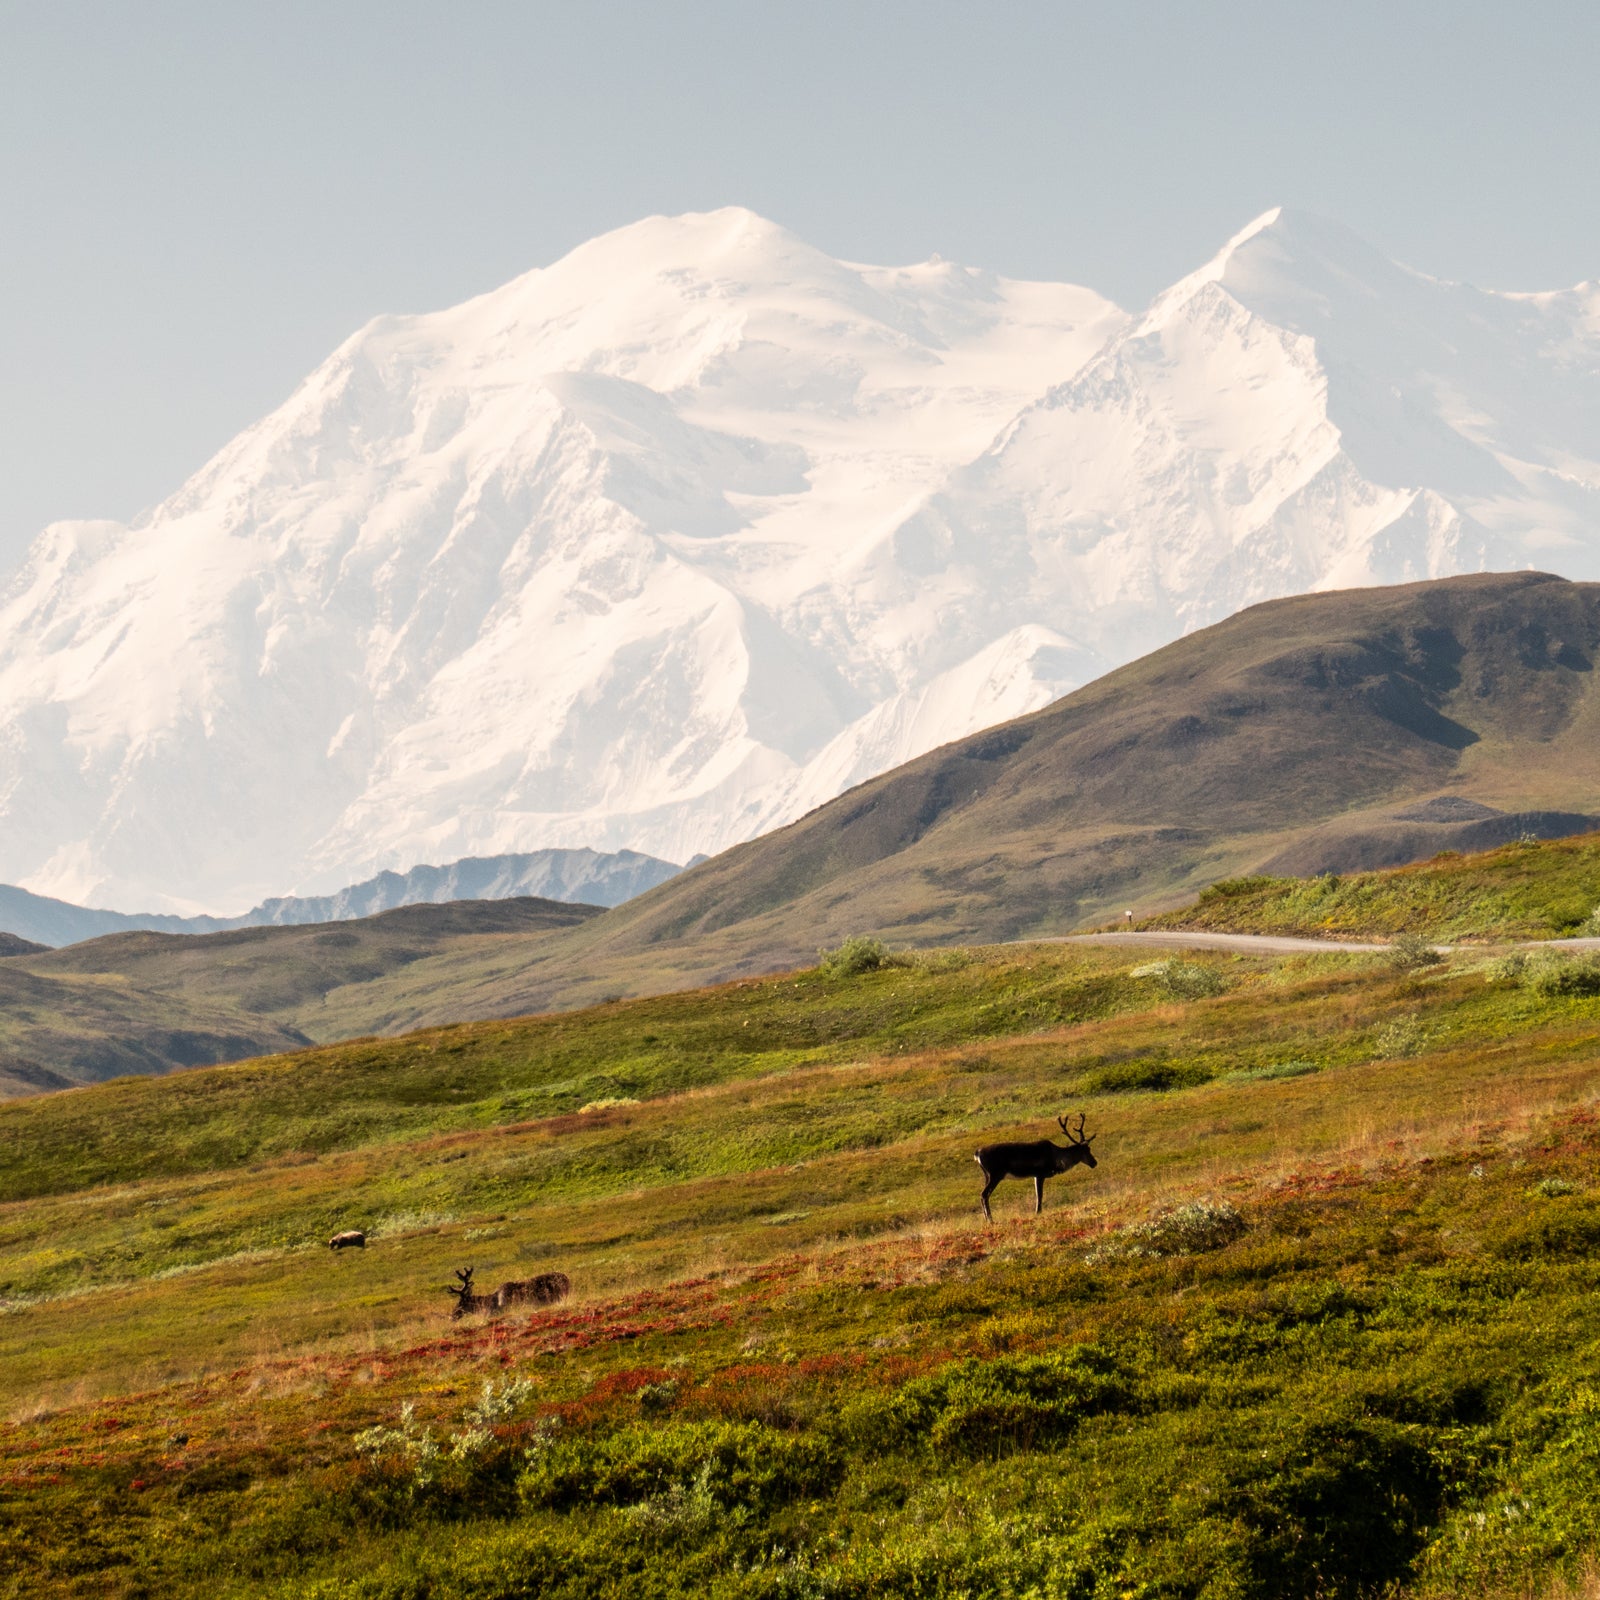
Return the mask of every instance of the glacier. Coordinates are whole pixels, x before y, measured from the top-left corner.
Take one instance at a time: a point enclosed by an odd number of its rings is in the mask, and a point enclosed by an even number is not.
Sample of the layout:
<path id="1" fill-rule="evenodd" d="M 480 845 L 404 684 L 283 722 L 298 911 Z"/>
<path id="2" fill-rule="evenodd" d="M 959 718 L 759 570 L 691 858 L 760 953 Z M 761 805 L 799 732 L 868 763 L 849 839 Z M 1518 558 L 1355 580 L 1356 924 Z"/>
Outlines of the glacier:
<path id="1" fill-rule="evenodd" d="M 314 895 L 420 862 L 584 847 L 686 860 L 769 830 L 925 749 L 1038 707 L 1122 662 L 1262 599 L 1310 590 L 1532 565 L 1576 578 L 1600 577 L 1600 287 L 1515 295 L 1436 279 L 1395 263 L 1334 222 L 1273 210 L 1137 315 L 1073 284 L 1023 283 L 938 260 L 895 269 L 838 262 L 750 211 L 735 209 L 634 223 L 457 308 L 372 321 L 160 506 L 132 523 L 60 522 L 44 530 L 0 599 L 0 880 L 82 904 L 222 915 L 282 895 Z"/>

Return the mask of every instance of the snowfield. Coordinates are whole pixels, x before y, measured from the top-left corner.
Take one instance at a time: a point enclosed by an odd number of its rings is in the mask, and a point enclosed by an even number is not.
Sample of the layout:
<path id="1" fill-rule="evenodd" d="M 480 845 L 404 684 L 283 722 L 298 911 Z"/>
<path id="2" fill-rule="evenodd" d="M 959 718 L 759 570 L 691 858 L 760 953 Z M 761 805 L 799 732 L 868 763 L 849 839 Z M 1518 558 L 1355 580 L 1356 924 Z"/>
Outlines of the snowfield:
<path id="1" fill-rule="evenodd" d="M 1392 263 L 1335 224 L 1273 211 L 1136 317 L 1074 285 L 1017 283 L 940 261 L 895 270 L 839 263 L 750 212 L 730 210 L 634 224 L 462 306 L 426 316 L 379 318 L 344 344 L 290 398 L 135 525 L 59 522 L 44 531 L 0 603 L 0 880 L 81 903 L 224 915 L 276 895 L 325 893 L 387 869 L 552 847 L 631 848 L 680 862 L 778 826 L 869 776 L 955 737 L 1035 708 L 1115 665 L 1258 600 L 1300 591 L 1525 566 L 1600 578 L 1600 288 L 1515 296 L 1434 280 Z"/>

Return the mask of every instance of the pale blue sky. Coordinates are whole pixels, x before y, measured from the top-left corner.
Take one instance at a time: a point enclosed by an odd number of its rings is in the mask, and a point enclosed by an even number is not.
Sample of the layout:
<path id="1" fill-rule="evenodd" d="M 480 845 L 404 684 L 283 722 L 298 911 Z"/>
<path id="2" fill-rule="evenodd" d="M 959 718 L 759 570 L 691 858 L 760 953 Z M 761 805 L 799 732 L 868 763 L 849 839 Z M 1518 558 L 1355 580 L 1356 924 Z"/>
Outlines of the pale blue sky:
<path id="1" fill-rule="evenodd" d="M 1496 287 L 1545 289 L 1600 275 L 1600 9 L 1590 0 L 1523 4 L 1106 0 L 1096 4 L 905 0 L 569 5 L 353 0 L 0 0 L 0 568 L 54 516 L 131 516 L 164 495 L 371 314 L 446 305 L 550 260 L 590 235 L 650 213 L 747 204 L 838 256 L 889 263 L 941 255 L 1015 275 L 1075 279 L 1131 306 L 1202 260 L 1247 219 L 1278 202 L 1328 213 L 1419 268 Z"/>

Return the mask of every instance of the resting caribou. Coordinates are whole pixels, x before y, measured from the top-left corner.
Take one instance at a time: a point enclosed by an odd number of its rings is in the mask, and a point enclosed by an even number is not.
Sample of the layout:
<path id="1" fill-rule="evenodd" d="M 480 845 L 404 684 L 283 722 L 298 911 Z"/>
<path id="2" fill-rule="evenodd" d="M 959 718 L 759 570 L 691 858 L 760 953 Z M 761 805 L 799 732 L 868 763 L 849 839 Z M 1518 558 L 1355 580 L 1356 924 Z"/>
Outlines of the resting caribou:
<path id="1" fill-rule="evenodd" d="M 473 1289 L 472 1280 L 475 1268 L 455 1269 L 455 1274 L 460 1286 L 446 1286 L 446 1291 L 457 1297 L 457 1302 L 451 1314 L 453 1320 L 465 1315 L 494 1310 L 494 1296 L 479 1294 Z"/>
<path id="2" fill-rule="evenodd" d="M 472 1286 L 474 1267 L 454 1271 L 460 1286 L 446 1286 L 446 1291 L 457 1297 L 457 1303 L 451 1314 L 454 1320 L 464 1315 L 481 1313 L 498 1314 L 517 1304 L 528 1303 L 545 1305 L 559 1303 L 570 1291 L 570 1280 L 565 1274 L 557 1272 L 542 1274 L 528 1280 L 507 1281 L 491 1294 L 479 1294 Z"/>
<path id="3" fill-rule="evenodd" d="M 537 1275 L 533 1279 L 505 1282 L 494 1293 L 495 1310 L 504 1310 L 516 1304 L 528 1303 L 544 1305 L 557 1303 L 566 1298 L 570 1290 L 570 1280 L 564 1273 L 554 1272 Z"/>
<path id="4" fill-rule="evenodd" d="M 1070 1128 L 1066 1118 L 1058 1116 L 1057 1123 L 1069 1143 L 1065 1148 L 1046 1139 L 1034 1142 L 1003 1143 L 981 1147 L 975 1157 L 986 1179 L 980 1198 L 986 1218 L 993 1221 L 988 1198 L 1001 1180 L 1008 1177 L 1033 1178 L 1036 1195 L 1036 1216 L 1042 1210 L 1043 1188 L 1046 1178 L 1066 1171 L 1079 1164 L 1094 1168 L 1097 1162 L 1090 1148 L 1093 1136 L 1083 1137 L 1084 1115 L 1080 1114 L 1076 1130 Z"/>

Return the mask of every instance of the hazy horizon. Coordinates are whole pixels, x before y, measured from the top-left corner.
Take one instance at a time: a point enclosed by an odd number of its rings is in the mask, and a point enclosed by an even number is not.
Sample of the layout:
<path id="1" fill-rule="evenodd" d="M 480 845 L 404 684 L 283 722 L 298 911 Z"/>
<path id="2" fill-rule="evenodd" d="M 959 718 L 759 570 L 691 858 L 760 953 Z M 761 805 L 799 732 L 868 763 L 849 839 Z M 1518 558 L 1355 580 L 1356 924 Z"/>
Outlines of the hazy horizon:
<path id="1" fill-rule="evenodd" d="M 445 17 L 421 5 L 350 4 L 332 12 L 297 0 L 261 14 L 176 2 L 126 9 L 67 0 L 47 8 L 4 4 L 8 47 L 0 66 L 0 199 L 10 224 L 0 260 L 0 408 L 10 469 L 0 481 L 0 571 L 54 518 L 131 517 L 166 495 L 373 314 L 442 308 L 552 260 L 591 236 L 650 214 L 746 204 L 838 258 L 895 265 L 938 255 L 1012 276 L 1077 281 L 1130 308 L 1205 259 L 1254 215 L 1282 203 L 1336 218 L 1393 257 L 1439 277 L 1532 291 L 1600 276 L 1600 127 L 1585 109 L 1600 37 L 1593 10 L 1564 2 L 1514 17 L 1491 5 L 1224 6 L 1201 13 L 1166 5 L 683 6 L 620 5 L 604 13 L 484 2 Z"/>

